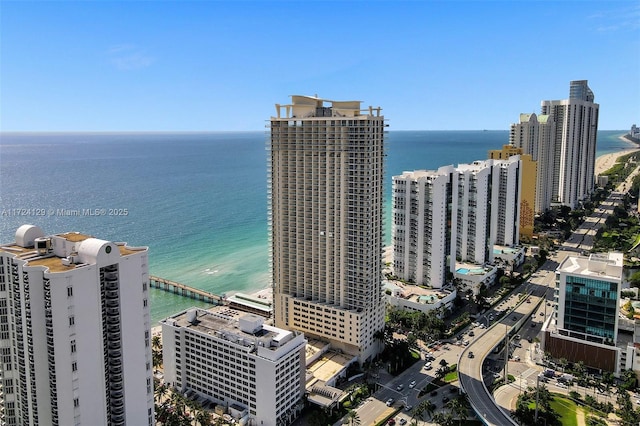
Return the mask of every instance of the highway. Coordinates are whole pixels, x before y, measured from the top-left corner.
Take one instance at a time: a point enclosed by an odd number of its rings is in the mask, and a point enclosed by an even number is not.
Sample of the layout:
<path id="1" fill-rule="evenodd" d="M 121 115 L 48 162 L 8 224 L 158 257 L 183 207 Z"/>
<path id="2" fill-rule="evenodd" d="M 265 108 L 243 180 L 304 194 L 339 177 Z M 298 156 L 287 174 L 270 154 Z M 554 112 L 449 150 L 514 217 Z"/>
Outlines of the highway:
<path id="1" fill-rule="evenodd" d="M 544 315 L 533 318 L 529 326 L 539 332 L 543 321 L 547 318 L 547 301 L 553 298 L 553 290 L 555 282 L 555 271 L 558 266 L 571 252 L 560 251 L 545 262 L 542 267 L 532 275 L 528 281 L 516 289 L 501 303 L 484 316 L 492 315 L 500 319 L 493 324 L 462 352 L 458 363 L 460 384 L 464 392 L 469 396 L 469 400 L 475 412 L 486 425 L 518 425 L 496 402 L 493 396 L 489 392 L 486 385 L 491 383 L 494 379 L 491 374 L 483 375 L 483 365 L 485 360 L 494 348 L 505 340 L 505 335 L 514 336 L 539 307 L 544 310 Z M 469 359 L 468 353 L 473 351 L 474 357 Z M 507 313 L 500 317 L 498 313 L 506 310 Z"/>
<path id="2" fill-rule="evenodd" d="M 555 283 L 555 270 L 567 256 L 592 250 L 594 236 L 617 205 L 622 205 L 623 195 L 622 191 L 631 186 L 632 179 L 640 171 L 639 167 L 600 205 L 562 245 L 560 250 L 543 264 L 524 285 L 514 290 L 508 300 L 512 300 L 518 294 L 531 294 L 531 303 L 521 302 L 516 306 L 509 302 L 500 304 L 497 309 L 509 309 L 508 313 L 471 343 L 461 354 L 458 364 L 460 385 L 462 389 L 468 396 L 472 407 L 478 416 L 486 425 L 518 425 L 496 402 L 493 396 L 489 393 L 482 370 L 484 362 L 491 351 L 505 338 L 505 334 L 514 335 L 513 329 L 519 329 L 539 306 L 544 306 L 545 311 L 542 320 L 547 318 L 547 299 L 553 300 L 553 290 Z M 537 317 L 530 322 L 539 332 L 540 324 L 536 323 Z M 494 378 L 489 373 L 486 380 L 490 383 Z M 484 315 L 492 314 L 497 317 L 495 310 Z M 473 358 L 469 358 L 469 352 L 473 352 Z"/>

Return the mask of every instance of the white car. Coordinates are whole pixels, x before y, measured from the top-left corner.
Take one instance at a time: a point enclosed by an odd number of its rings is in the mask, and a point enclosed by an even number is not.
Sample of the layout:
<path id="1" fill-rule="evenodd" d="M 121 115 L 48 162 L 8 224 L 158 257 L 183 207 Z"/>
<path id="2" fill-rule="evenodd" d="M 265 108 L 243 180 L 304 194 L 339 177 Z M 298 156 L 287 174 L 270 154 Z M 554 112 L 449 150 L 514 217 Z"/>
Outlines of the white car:
<path id="1" fill-rule="evenodd" d="M 410 382 L 409 387 L 410 388 L 414 388 L 416 385 L 416 381 L 414 380 Z"/>
<path id="2" fill-rule="evenodd" d="M 389 408 L 390 407 L 393 405 L 394 401 L 394 399 L 393 398 L 389 398 L 386 402 L 386 404 Z"/>

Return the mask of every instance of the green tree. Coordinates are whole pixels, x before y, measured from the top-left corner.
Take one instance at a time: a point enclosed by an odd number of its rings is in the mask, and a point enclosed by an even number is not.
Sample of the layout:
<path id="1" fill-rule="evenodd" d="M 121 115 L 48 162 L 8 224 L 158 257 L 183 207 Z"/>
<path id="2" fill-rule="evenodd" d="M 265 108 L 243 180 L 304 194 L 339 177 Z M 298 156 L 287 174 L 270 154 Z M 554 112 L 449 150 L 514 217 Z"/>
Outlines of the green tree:
<path id="1" fill-rule="evenodd" d="M 434 414 L 432 418 L 433 423 L 435 423 L 439 426 L 454 426 L 455 423 L 451 413 L 448 413 L 441 412 Z"/>
<path id="2" fill-rule="evenodd" d="M 567 359 L 563 358 L 560 358 L 558 361 L 558 365 L 562 370 L 563 374 L 564 373 L 566 368 L 568 364 L 568 363 Z"/>
<path id="3" fill-rule="evenodd" d="M 456 398 L 447 403 L 453 417 L 459 419 L 459 424 L 462 425 L 463 421 L 466 421 L 468 417 L 468 408 L 466 402 L 463 397 Z"/>
<path id="4" fill-rule="evenodd" d="M 358 413 L 354 410 L 349 410 L 346 415 L 345 418 L 347 423 L 345 424 L 349 424 L 351 426 L 360 426 L 361 422 Z"/>
<path id="5" fill-rule="evenodd" d="M 411 412 L 412 420 L 418 419 L 422 419 L 424 414 L 428 414 L 430 418 L 434 414 L 436 407 L 431 401 L 425 399 L 418 404 Z"/>

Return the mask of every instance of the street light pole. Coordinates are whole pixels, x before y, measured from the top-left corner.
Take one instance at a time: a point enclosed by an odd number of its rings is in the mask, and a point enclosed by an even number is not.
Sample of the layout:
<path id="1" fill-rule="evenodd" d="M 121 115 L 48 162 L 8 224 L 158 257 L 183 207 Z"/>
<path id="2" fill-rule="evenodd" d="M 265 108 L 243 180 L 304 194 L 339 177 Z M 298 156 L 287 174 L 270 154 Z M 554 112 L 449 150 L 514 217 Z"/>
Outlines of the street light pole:
<path id="1" fill-rule="evenodd" d="M 536 403 L 534 419 L 534 424 L 537 424 L 538 413 L 539 395 L 539 381 L 540 377 L 539 374 L 538 374 L 536 382 Z"/>
<path id="2" fill-rule="evenodd" d="M 508 382 L 508 370 L 509 350 L 508 327 L 505 323 L 505 357 L 504 378 L 504 383 L 507 384 Z"/>

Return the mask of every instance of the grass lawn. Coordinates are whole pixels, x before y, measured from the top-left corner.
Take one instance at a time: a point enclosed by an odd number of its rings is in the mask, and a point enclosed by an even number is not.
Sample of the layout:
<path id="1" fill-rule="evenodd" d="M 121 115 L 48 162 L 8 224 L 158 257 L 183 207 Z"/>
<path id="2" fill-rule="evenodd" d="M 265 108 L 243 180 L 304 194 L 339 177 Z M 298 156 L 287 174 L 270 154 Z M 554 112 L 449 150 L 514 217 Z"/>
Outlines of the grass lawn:
<path id="1" fill-rule="evenodd" d="M 446 374 L 443 380 L 445 381 L 443 382 L 449 383 L 458 380 L 458 373 L 457 371 L 453 371 Z"/>
<path id="2" fill-rule="evenodd" d="M 552 409 L 557 413 L 561 424 L 564 426 L 577 426 L 577 417 L 576 412 L 579 408 L 576 403 L 568 399 L 558 396 L 554 396 L 550 404 Z"/>

